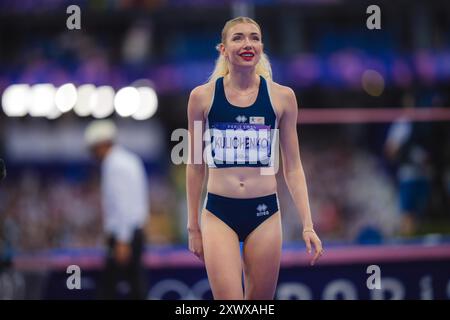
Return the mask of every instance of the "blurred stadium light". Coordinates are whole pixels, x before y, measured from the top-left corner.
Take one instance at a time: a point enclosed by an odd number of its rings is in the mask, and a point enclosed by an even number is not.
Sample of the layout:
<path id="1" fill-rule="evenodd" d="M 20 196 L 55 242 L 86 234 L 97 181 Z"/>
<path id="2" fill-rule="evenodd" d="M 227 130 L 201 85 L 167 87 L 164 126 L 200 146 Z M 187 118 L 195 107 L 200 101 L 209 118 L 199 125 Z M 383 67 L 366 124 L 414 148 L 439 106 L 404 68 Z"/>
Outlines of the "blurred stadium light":
<path id="1" fill-rule="evenodd" d="M 22 117 L 28 114 L 33 117 L 46 117 L 52 120 L 56 119 L 63 113 L 69 112 L 73 108 L 76 115 L 83 117 L 92 115 L 95 118 L 105 118 L 111 115 L 115 111 L 122 117 L 131 117 L 136 120 L 145 120 L 149 119 L 156 113 L 158 105 L 157 94 L 153 88 L 143 86 L 138 88 L 132 87 L 120 88 L 116 94 L 111 86 L 102 86 L 96 87 L 91 84 L 86 84 L 79 86 L 77 90 L 72 83 L 61 85 L 57 90 L 52 84 L 37 84 L 30 86 L 26 84 L 16 84 L 8 86 L 4 91 L 2 97 L 2 107 L 5 114 L 9 117 Z"/>
<path id="2" fill-rule="evenodd" d="M 77 101 L 77 93 L 76 88 L 73 83 L 69 83 L 63 85 L 58 88 L 56 94 L 55 99 L 55 103 L 57 107 L 62 113 L 70 111 L 75 105 Z"/>

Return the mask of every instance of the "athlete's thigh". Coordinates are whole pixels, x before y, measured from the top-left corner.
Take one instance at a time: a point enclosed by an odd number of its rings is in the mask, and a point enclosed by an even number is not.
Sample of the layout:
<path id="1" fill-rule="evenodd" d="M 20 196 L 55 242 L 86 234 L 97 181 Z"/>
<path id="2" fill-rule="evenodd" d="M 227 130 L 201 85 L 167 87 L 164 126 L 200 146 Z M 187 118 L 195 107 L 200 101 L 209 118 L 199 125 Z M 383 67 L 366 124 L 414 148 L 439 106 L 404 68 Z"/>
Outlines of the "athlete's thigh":
<path id="1" fill-rule="evenodd" d="M 245 299 L 273 299 L 275 293 L 278 277 L 280 265 L 282 241 L 282 233 L 280 212 L 278 211 L 255 229 L 247 238 L 244 244 L 244 251 L 243 255 L 244 259 L 245 289 Z"/>
<path id="2" fill-rule="evenodd" d="M 203 209 L 201 226 L 202 232 L 202 239 L 205 263 L 211 288 L 215 299 L 243 299 L 242 276 L 242 266 L 239 242 L 236 233 L 221 220 L 206 209 Z"/>

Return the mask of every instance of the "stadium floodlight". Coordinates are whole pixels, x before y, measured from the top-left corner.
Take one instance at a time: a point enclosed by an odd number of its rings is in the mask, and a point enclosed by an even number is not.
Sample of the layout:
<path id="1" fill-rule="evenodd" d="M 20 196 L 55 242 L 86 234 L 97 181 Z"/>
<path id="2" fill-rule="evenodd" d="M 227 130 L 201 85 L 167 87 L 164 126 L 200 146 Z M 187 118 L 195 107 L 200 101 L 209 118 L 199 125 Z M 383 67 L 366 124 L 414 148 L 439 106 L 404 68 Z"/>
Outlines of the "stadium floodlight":
<path id="1" fill-rule="evenodd" d="M 51 110 L 50 109 L 46 116 L 47 119 L 52 120 L 59 118 L 62 114 L 62 112 L 54 105 Z"/>
<path id="2" fill-rule="evenodd" d="M 31 98 L 29 110 L 29 114 L 33 117 L 46 117 L 52 110 L 54 106 L 54 101 L 55 97 L 56 89 L 53 84 L 43 83 L 45 84 L 36 84 L 31 87 Z"/>
<path id="3" fill-rule="evenodd" d="M 24 117 L 27 113 L 30 100 L 30 86 L 27 84 L 15 84 L 6 88 L 2 96 L 2 107 L 5 114 L 10 117 Z"/>
<path id="4" fill-rule="evenodd" d="M 110 86 L 99 86 L 93 96 L 91 103 L 92 110 L 92 116 L 99 119 L 108 117 L 110 115 L 114 112 L 114 89 Z"/>
<path id="5" fill-rule="evenodd" d="M 55 102 L 56 106 L 60 112 L 64 113 L 70 111 L 75 105 L 77 101 L 77 91 L 75 86 L 71 83 L 67 83 L 59 87 L 56 92 L 55 98 Z"/>
<path id="6" fill-rule="evenodd" d="M 138 110 L 140 103 L 140 97 L 139 92 L 136 88 L 132 87 L 124 87 L 117 92 L 114 99 L 114 103 L 115 109 L 118 114 L 123 117 L 128 117 L 134 114 Z"/>
<path id="7" fill-rule="evenodd" d="M 141 87 L 137 89 L 140 96 L 140 101 L 138 110 L 131 116 L 136 120 L 145 120 L 150 118 L 156 113 L 158 106 L 158 100 L 157 95 L 154 89 L 149 87 Z"/>
<path id="8" fill-rule="evenodd" d="M 81 117 L 85 117 L 91 115 L 92 109 L 92 103 L 95 102 L 94 96 L 96 92 L 96 88 L 94 85 L 90 84 L 85 84 L 78 87 L 77 100 L 76 105 L 75 103 L 74 111 L 77 115 Z"/>
<path id="9" fill-rule="evenodd" d="M 149 83 L 141 83 L 137 86 L 129 86 L 122 88 L 116 93 L 113 87 L 107 85 L 98 87 L 92 84 L 84 84 L 76 88 L 73 83 L 67 83 L 57 87 L 52 84 L 46 83 L 41 84 L 36 84 L 31 86 L 27 84 L 15 84 L 7 87 L 2 96 L 2 107 L 5 114 L 10 117 L 22 117 L 28 114 L 34 117 L 46 117 L 49 119 L 55 119 L 61 116 L 62 114 L 73 110 L 77 116 L 82 117 L 92 116 L 99 119 L 109 117 L 115 110 L 120 117 L 131 117 L 136 120 L 145 120 L 150 118 L 156 113 L 158 106 L 158 98 L 156 93 Z"/>

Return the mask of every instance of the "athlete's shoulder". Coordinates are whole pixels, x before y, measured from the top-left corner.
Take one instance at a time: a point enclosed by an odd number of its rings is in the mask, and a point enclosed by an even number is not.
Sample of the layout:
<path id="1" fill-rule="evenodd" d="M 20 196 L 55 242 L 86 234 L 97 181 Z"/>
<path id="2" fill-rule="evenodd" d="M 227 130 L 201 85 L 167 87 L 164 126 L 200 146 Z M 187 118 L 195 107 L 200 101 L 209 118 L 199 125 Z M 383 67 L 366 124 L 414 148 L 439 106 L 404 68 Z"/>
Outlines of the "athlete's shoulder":
<path id="1" fill-rule="evenodd" d="M 191 91 L 189 99 L 196 104 L 201 104 L 199 105 L 205 106 L 210 102 L 214 89 L 214 82 L 209 82 L 202 85 L 200 85 L 196 87 Z"/>
<path id="2" fill-rule="evenodd" d="M 200 117 L 204 118 L 211 104 L 211 101 L 214 94 L 214 82 L 209 82 L 202 85 L 197 86 L 191 91 L 188 104 L 188 116 L 199 119 Z"/>
<path id="3" fill-rule="evenodd" d="M 271 94 L 275 94 L 283 98 L 290 98 L 295 97 L 295 93 L 292 88 L 280 84 L 274 81 L 270 80 L 268 82 L 271 87 Z"/>
<path id="4" fill-rule="evenodd" d="M 268 83 L 270 92 L 274 106 L 282 115 L 286 109 L 290 109 L 294 108 L 297 109 L 297 101 L 295 93 L 293 89 L 287 86 L 282 85 L 271 80 L 269 80 Z"/>
<path id="5" fill-rule="evenodd" d="M 208 82 L 206 83 L 198 86 L 191 90 L 190 99 L 193 99 L 197 101 L 208 100 L 208 98 L 210 98 L 213 93 L 214 89 L 214 83 L 212 82 Z"/>

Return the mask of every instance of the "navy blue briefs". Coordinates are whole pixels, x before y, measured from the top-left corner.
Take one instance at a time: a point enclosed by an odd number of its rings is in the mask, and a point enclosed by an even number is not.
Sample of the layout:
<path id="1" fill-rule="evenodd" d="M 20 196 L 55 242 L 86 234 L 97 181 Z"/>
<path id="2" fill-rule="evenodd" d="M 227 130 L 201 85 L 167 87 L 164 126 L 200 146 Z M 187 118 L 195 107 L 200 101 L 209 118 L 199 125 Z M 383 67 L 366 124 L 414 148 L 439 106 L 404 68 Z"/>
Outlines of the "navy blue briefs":
<path id="1" fill-rule="evenodd" d="M 254 230 L 263 222 L 279 210 L 278 202 L 276 194 L 261 197 L 246 199 L 226 197 L 210 193 L 208 193 L 207 196 L 206 206 L 205 208 L 224 222 L 238 235 L 240 243 L 244 241 L 250 233 Z"/>

